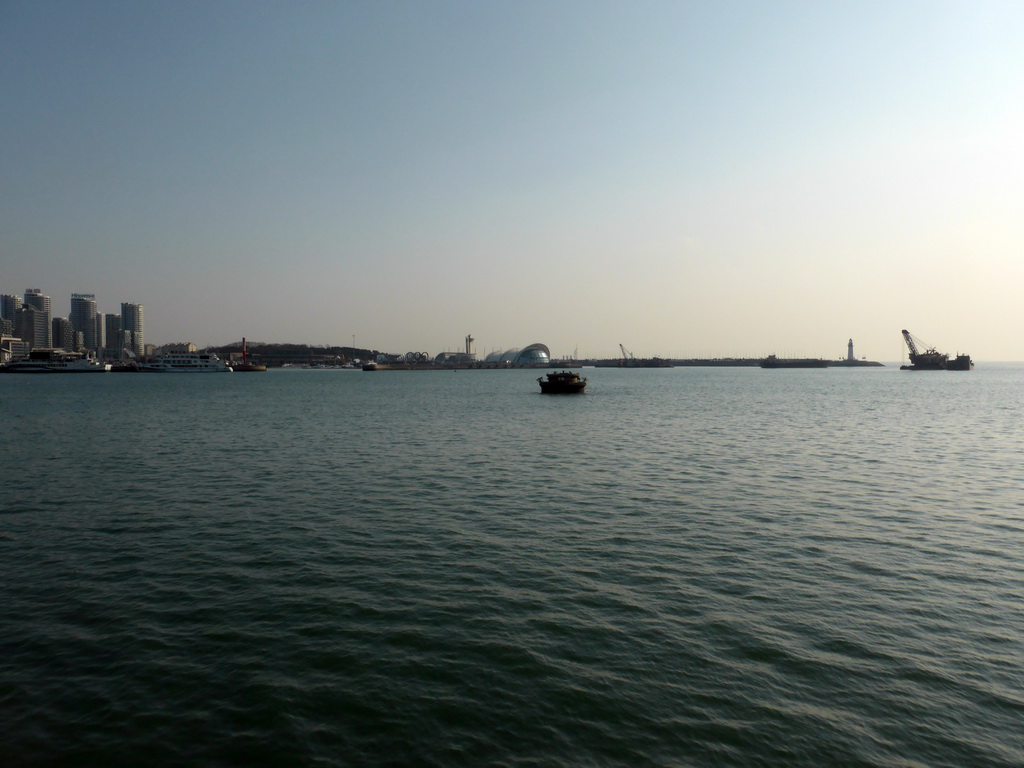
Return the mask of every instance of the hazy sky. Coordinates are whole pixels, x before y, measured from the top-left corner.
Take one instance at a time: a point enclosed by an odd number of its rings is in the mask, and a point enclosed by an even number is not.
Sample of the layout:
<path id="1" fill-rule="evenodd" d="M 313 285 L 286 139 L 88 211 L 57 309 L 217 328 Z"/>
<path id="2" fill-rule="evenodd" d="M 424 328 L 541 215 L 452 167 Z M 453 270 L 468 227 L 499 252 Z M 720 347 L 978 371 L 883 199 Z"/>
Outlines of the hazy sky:
<path id="1" fill-rule="evenodd" d="M 0 0 L 0 293 L 40 287 L 66 315 L 71 292 L 96 293 L 100 311 L 117 312 L 123 300 L 145 305 L 147 341 L 219 344 L 239 339 L 367 346 L 392 352 L 457 350 L 470 332 L 480 353 L 543 341 L 556 353 L 611 358 L 622 344 L 638 356 L 844 355 L 849 336 L 869 359 L 899 360 L 903 327 L 947 352 L 967 351 L 977 360 L 1024 359 L 1024 1 L 728 2 L 559 0 L 354 2 Z"/>

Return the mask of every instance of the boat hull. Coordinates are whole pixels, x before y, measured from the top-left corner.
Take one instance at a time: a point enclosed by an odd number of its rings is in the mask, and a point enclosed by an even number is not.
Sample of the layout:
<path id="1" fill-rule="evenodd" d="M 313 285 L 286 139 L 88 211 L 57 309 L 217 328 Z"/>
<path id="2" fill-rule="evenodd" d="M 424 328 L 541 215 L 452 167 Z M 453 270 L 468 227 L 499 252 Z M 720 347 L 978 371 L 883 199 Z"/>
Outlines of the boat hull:
<path id="1" fill-rule="evenodd" d="M 547 378 L 541 377 L 536 380 L 540 385 L 542 394 L 581 394 L 585 390 L 587 379 L 573 372 L 565 371 L 547 374 Z"/>
<path id="2" fill-rule="evenodd" d="M 957 371 L 968 371 L 973 369 L 974 365 L 969 355 L 958 355 L 951 360 L 944 354 L 922 354 L 920 355 L 911 355 L 911 364 L 901 366 L 900 370 L 919 371 L 925 370 L 930 371 L 940 370 Z"/>
<path id="3" fill-rule="evenodd" d="M 68 374 L 101 373 L 107 372 L 110 370 L 109 366 L 99 366 L 87 368 L 47 368 L 30 366 L 18 367 L 9 367 L 6 365 L 0 367 L 0 373 L 41 374 Z"/>
<path id="4" fill-rule="evenodd" d="M 180 368 L 152 366 L 141 366 L 137 371 L 147 373 L 222 373 L 233 372 L 232 367 L 216 368 Z"/>
<path id="5" fill-rule="evenodd" d="M 574 384 L 551 384 L 541 383 L 541 390 L 542 394 L 579 394 L 584 392 L 586 384 L 584 383 Z"/>

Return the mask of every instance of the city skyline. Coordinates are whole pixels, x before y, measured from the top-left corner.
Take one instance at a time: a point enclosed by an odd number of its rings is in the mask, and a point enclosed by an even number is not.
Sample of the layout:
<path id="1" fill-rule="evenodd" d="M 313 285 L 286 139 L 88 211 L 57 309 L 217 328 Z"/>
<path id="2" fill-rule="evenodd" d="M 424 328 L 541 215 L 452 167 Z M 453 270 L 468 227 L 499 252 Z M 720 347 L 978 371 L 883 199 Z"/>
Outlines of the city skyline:
<path id="1" fill-rule="evenodd" d="M 4 355 L 10 351 L 7 339 L 18 340 L 29 346 L 19 349 L 40 348 L 52 348 L 93 353 L 99 356 L 120 357 L 124 355 L 142 357 L 145 353 L 144 326 L 144 309 L 141 303 L 121 302 L 119 314 L 100 312 L 94 294 L 72 293 L 69 298 L 69 309 L 66 315 L 54 310 L 54 298 L 39 288 L 26 288 L 23 295 L 4 292 L 0 293 L 0 325 L 4 341 Z"/>
<path id="2" fill-rule="evenodd" d="M 0 13 L 0 95 L 13 118 L 0 125 L 0 283 L 12 293 L 40 284 L 54 298 L 89 293 L 101 309 L 133 296 L 147 307 L 152 341 L 223 345 L 238 339 L 366 347 L 396 352 L 453 350 L 472 332 L 482 352 L 544 342 L 556 355 L 615 358 L 621 344 L 638 356 L 701 357 L 764 355 L 841 357 L 851 336 L 860 358 L 900 360 L 903 327 L 944 351 L 969 353 L 977 360 L 1022 360 L 1024 248 L 1024 109 L 1019 90 L 1024 6 L 1010 2 L 872 2 L 824 7 L 813 3 L 669 3 L 365 4 L 240 2 L 143 5 L 117 0 L 80 3 L 8 3 Z"/>
<path id="3" fill-rule="evenodd" d="M 145 355 L 144 324 L 144 306 L 140 303 L 120 302 L 120 314 L 99 312 L 95 294 L 73 293 L 69 295 L 69 310 L 66 316 L 53 311 L 53 298 L 40 288 L 27 288 L 22 296 L 4 292 L 0 318 L 14 321 L 13 307 L 31 303 L 46 312 L 53 323 L 60 322 L 66 324 L 68 331 L 80 332 L 82 348 L 100 352 L 115 349 L 121 344 L 131 349 L 134 356 L 141 357 Z M 474 355 L 481 360 L 493 353 L 523 348 L 528 344 L 509 347 L 477 347 L 475 337 L 466 336 L 461 350 L 448 345 L 434 349 L 412 350 L 386 349 L 370 343 L 365 348 L 396 355 L 412 352 L 427 353 L 430 357 L 446 353 L 465 351 Z M 618 353 L 596 356 L 579 355 L 578 350 L 553 353 L 555 359 L 611 359 L 635 353 L 619 344 Z M 865 355 L 855 354 L 853 338 L 846 342 L 844 355 L 824 354 L 824 359 L 866 359 Z M 60 339 L 55 329 L 47 343 L 39 346 L 73 349 L 77 346 L 73 340 Z M 722 352 L 702 355 L 708 358 L 738 357 L 747 358 L 760 357 L 769 353 L 744 353 Z M 187 339 L 163 340 L 158 344 L 150 344 L 156 348 L 194 342 Z M 355 347 L 355 337 L 348 343 L 342 340 L 323 346 L 342 347 Z M 288 342 L 266 342 L 262 340 L 250 340 L 254 343 L 309 343 L 302 340 L 292 340 Z M 202 345 L 213 347 L 229 345 L 239 340 L 231 340 L 218 344 Z M 129 335 L 115 343 L 112 336 L 125 332 Z M 671 356 L 675 359 L 691 358 L 695 356 Z M 803 356 L 802 352 L 783 356 Z"/>
<path id="4" fill-rule="evenodd" d="M 69 331 L 81 333 L 81 344 L 60 343 L 55 329 L 46 343 L 35 346 L 79 348 L 98 351 L 119 349 L 122 344 L 138 357 L 145 356 L 144 325 L 144 308 L 141 303 L 121 302 L 121 314 L 99 312 L 95 294 L 72 293 L 69 298 L 69 313 L 65 316 L 53 312 L 53 297 L 38 288 L 27 288 L 22 296 L 0 292 L 3 300 L 0 318 L 14 322 L 14 307 L 31 305 L 43 311 L 54 322 L 65 322 Z M 631 356 L 640 358 L 657 357 L 681 359 L 759 358 L 782 351 L 781 357 L 813 357 L 832 360 L 841 359 L 867 360 L 868 356 L 854 351 L 854 340 L 849 338 L 843 348 L 843 355 L 832 352 L 810 354 L 781 345 L 773 346 L 771 352 L 764 351 L 706 350 L 698 354 L 668 355 L 635 353 L 620 343 L 612 353 L 599 355 L 581 355 L 578 349 L 552 352 L 555 359 L 610 359 Z M 424 353 L 430 356 L 469 350 L 481 360 L 493 353 L 521 349 L 529 343 L 496 347 L 475 345 L 478 340 L 467 334 L 461 348 L 447 344 L 434 349 L 386 348 L 371 343 L 363 345 L 360 349 L 372 349 L 388 354 Z M 305 344 L 312 346 L 357 347 L 354 334 L 349 342 L 343 339 L 332 342 L 314 343 L 299 339 L 277 340 L 249 339 L 254 344 L 264 343 Z M 154 348 L 194 343 L 191 339 L 175 339 L 149 345 Z M 222 342 L 195 346 L 200 348 L 229 346 L 239 338 Z M 129 334 L 116 342 L 104 343 L 105 339 L 122 332 Z M 889 358 L 880 358 L 890 362 L 905 359 L 905 352 Z M 918 339 L 926 347 L 941 347 Z"/>

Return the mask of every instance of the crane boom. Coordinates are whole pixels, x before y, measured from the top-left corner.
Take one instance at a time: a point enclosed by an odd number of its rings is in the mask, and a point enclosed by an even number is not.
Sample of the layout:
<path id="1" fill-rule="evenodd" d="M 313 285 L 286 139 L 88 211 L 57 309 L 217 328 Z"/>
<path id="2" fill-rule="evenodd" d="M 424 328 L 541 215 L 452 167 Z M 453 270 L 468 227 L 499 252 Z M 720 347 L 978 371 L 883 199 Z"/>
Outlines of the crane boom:
<path id="1" fill-rule="evenodd" d="M 904 329 L 902 332 L 905 341 L 909 349 L 912 358 L 919 354 L 913 339 L 911 335 L 908 330 Z"/>

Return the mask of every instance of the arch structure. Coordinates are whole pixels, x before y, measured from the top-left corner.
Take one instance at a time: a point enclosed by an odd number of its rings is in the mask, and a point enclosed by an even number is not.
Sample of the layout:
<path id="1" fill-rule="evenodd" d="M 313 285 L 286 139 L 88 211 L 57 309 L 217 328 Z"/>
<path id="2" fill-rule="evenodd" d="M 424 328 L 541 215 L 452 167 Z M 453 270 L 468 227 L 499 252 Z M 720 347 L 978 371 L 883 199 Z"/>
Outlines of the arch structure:
<path id="1" fill-rule="evenodd" d="M 400 362 L 411 363 L 421 363 L 428 362 L 430 358 L 429 354 L 425 352 L 420 352 L 410 351 L 398 358 Z"/>
<path id="2" fill-rule="evenodd" d="M 512 349 L 501 352 L 494 352 L 486 357 L 485 363 L 495 365 L 515 366 L 520 365 L 531 365 L 544 366 L 550 364 L 551 355 L 548 347 L 544 344 L 536 343 L 521 349 Z"/>

